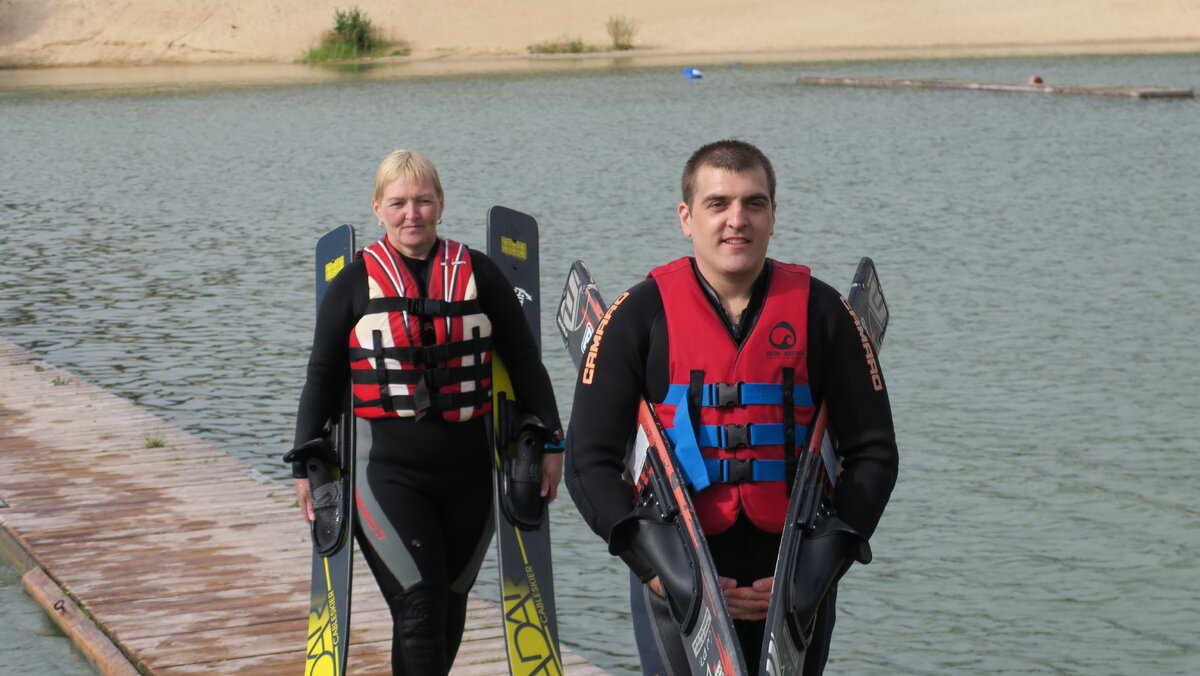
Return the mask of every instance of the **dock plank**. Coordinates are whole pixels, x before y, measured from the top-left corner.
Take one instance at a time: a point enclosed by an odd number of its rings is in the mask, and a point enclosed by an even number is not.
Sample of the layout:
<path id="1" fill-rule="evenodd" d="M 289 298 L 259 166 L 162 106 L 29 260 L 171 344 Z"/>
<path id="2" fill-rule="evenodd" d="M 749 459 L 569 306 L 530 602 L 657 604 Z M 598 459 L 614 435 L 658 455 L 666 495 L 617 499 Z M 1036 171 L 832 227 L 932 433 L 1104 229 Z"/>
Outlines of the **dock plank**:
<path id="1" fill-rule="evenodd" d="M 291 486 L 270 479 L 238 459 L 0 338 L 0 460 L 8 470 L 0 475 L 0 551 L 25 574 L 26 586 L 103 674 L 183 676 L 212 673 L 273 676 L 302 673 L 307 616 L 310 545 L 306 527 L 298 517 Z M 391 618 L 360 554 L 356 554 L 350 661 L 355 675 L 390 673 Z M 453 676 L 506 676 L 501 609 L 472 595 L 462 645 L 452 672 Z M 563 659 L 571 675 L 598 676 L 604 672 L 564 646 Z"/>

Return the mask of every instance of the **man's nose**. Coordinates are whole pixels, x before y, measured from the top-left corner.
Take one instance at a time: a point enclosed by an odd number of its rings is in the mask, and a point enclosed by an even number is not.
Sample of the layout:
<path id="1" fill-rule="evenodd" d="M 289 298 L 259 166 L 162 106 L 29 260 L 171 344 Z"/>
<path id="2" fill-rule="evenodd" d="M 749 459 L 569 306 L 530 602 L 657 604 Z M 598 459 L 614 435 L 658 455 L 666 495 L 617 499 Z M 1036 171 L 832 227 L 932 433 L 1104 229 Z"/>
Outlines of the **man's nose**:
<path id="1" fill-rule="evenodd" d="M 749 211 L 746 206 L 738 202 L 733 202 L 726 212 L 727 220 L 727 224 L 733 227 L 741 228 L 749 225 Z"/>

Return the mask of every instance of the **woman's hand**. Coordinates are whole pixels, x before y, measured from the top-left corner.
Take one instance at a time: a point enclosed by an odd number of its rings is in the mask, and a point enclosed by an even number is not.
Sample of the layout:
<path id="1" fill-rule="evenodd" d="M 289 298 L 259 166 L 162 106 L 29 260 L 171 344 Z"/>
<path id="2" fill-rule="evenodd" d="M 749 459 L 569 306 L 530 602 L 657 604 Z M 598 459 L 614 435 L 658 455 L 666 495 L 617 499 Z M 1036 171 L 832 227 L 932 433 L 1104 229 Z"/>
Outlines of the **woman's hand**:
<path id="1" fill-rule="evenodd" d="M 542 458 L 542 477 L 540 491 L 540 495 L 546 499 L 547 503 L 553 502 L 557 496 L 557 492 L 563 469 L 563 453 L 545 453 Z"/>
<path id="2" fill-rule="evenodd" d="M 773 585 L 773 578 L 764 578 L 754 582 L 748 587 L 738 587 L 736 581 L 730 578 L 720 577 L 719 579 L 732 619 L 762 621 L 767 617 L 770 598 Z"/>
<path id="3" fill-rule="evenodd" d="M 540 488 L 540 495 L 546 499 L 547 504 L 551 503 L 556 499 L 558 487 L 563 471 L 564 453 L 560 452 L 542 454 L 542 478 Z M 553 433 L 554 441 L 561 442 L 564 438 L 563 430 L 560 428 Z"/>
<path id="4" fill-rule="evenodd" d="M 311 496 L 310 482 L 308 478 L 294 478 L 297 501 L 303 517 L 307 523 L 313 523 L 315 516 Z"/>

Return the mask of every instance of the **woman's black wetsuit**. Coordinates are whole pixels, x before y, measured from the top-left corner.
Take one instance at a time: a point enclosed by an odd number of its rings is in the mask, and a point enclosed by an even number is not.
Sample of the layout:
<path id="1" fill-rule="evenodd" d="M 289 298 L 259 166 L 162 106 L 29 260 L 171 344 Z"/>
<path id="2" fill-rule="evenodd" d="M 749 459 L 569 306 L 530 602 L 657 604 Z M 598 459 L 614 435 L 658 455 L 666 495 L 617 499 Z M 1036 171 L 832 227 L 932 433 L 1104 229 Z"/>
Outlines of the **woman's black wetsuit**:
<path id="1" fill-rule="evenodd" d="M 387 601 L 393 620 L 392 673 L 405 676 L 447 674 L 453 662 L 463 631 L 468 591 L 474 582 L 492 534 L 492 461 L 483 416 L 464 422 L 448 422 L 433 413 L 421 419 L 403 418 L 356 419 L 358 434 L 357 500 L 360 514 L 356 530 L 361 549 Z M 298 413 L 295 440 L 296 446 L 322 435 L 327 422 L 342 406 L 350 375 L 349 335 L 366 309 L 368 290 L 366 265 L 359 258 L 332 282 L 319 308 L 314 339 Z M 485 255 L 472 250 L 470 254 L 478 290 L 478 302 L 492 324 L 495 349 L 508 365 L 517 397 L 552 430 L 561 428 L 551 385 L 534 339 L 516 297 L 502 271 Z M 402 257 L 425 296 L 429 262 Z M 303 477 L 303 464 L 295 464 L 292 475 Z"/>
<path id="2" fill-rule="evenodd" d="M 657 283 L 649 279 L 634 286 L 629 295 L 611 315 L 593 363 L 595 370 L 590 386 L 576 385 L 565 460 L 565 478 L 572 497 L 588 525 L 608 542 L 612 526 L 632 512 L 631 493 L 622 476 L 627 444 L 634 424 L 639 396 L 651 403 L 663 402 L 669 384 L 667 323 Z M 813 277 L 808 301 L 807 338 L 809 383 L 815 403 L 828 402 L 842 466 L 834 505 L 840 518 L 868 538 L 875 530 L 896 479 L 898 458 L 887 390 L 874 391 L 859 334 L 837 291 Z M 743 513 L 729 530 L 707 537 L 718 572 L 744 586 L 774 574 L 780 536 L 755 527 Z M 763 307 L 772 266 L 770 260 L 754 286 L 748 307 L 738 325 L 730 321 L 710 287 L 697 272 L 701 286 L 706 289 L 712 309 L 724 323 L 735 342 L 742 344 L 744 327 L 752 327 Z M 831 590 L 818 617 L 818 636 L 809 651 L 810 666 L 805 673 L 820 673 L 832 631 L 835 590 Z M 736 622 L 751 670 L 756 670 L 764 622 Z M 654 648 L 639 645 L 646 673 L 653 673 Z M 632 570 L 642 580 L 653 574 L 650 570 Z M 639 584 L 634 586 L 635 618 L 640 595 Z M 650 632 L 636 631 L 640 643 Z"/>

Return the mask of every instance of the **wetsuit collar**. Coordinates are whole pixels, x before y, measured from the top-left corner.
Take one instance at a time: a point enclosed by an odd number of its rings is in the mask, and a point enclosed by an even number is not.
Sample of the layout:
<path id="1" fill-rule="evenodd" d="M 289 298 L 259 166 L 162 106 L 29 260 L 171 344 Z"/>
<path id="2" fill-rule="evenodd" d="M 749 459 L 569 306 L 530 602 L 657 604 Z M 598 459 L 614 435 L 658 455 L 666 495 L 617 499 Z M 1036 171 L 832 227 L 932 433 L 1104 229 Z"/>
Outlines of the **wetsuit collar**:
<path id="1" fill-rule="evenodd" d="M 384 237 L 385 245 L 401 259 L 418 284 L 419 296 L 428 296 L 428 279 L 430 263 L 441 249 L 443 242 L 442 238 L 437 238 L 427 257 L 423 259 L 409 257 L 400 252 Z"/>
<path id="2" fill-rule="evenodd" d="M 700 272 L 694 257 L 689 257 L 693 272 L 717 316 L 719 317 L 735 344 L 740 346 L 753 327 L 763 307 L 773 265 L 772 259 L 768 258 L 753 285 L 749 302 L 739 321 L 735 323 L 725 310 L 717 293 Z"/>

